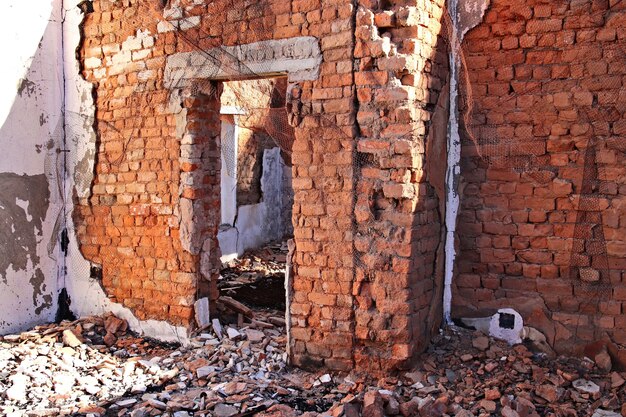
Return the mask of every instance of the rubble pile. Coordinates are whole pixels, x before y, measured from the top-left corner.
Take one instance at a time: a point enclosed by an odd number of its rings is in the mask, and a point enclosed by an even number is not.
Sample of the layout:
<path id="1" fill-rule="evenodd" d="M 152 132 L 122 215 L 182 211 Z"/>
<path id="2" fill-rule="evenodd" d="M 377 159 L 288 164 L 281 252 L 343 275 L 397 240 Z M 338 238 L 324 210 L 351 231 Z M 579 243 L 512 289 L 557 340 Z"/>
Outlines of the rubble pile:
<path id="1" fill-rule="evenodd" d="M 266 245 L 262 248 L 248 251 L 240 257 L 226 263 L 220 273 L 218 284 L 221 293 L 256 307 L 267 307 L 284 309 L 285 303 L 284 281 L 285 277 L 287 251 L 287 242 L 275 242 Z"/>
<path id="2" fill-rule="evenodd" d="M 0 342 L 0 415 L 13 417 L 57 415 L 146 417 L 151 416 L 187 417 L 195 416 L 238 417 L 251 415 L 286 417 L 299 415 L 344 417 L 421 416 L 500 416 L 511 417 L 626 416 L 626 373 L 604 371 L 590 359 L 548 358 L 544 353 L 533 353 L 524 345 L 510 346 L 475 332 L 454 327 L 439 335 L 414 370 L 376 380 L 363 375 L 332 375 L 291 369 L 286 363 L 284 320 L 271 311 L 256 311 L 242 326 L 229 325 L 213 318 L 211 327 L 199 332 L 187 346 L 170 346 L 137 337 L 128 332 L 126 322 L 113 316 L 87 318 L 58 325 L 41 326 L 19 335 L 4 336 Z"/>

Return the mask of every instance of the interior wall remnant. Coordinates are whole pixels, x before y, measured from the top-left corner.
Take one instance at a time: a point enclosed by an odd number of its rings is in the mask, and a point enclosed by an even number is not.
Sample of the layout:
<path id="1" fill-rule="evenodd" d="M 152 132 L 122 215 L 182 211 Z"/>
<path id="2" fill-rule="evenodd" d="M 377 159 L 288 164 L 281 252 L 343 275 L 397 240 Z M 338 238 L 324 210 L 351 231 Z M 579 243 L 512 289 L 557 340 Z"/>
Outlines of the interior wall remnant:
<path id="1" fill-rule="evenodd" d="M 0 334 L 25 330 L 34 325 L 54 320 L 57 306 L 58 290 L 63 282 L 57 282 L 57 264 L 62 254 L 56 242 L 58 235 L 55 225 L 62 206 L 59 197 L 60 178 L 62 174 L 59 170 L 59 150 L 63 149 L 63 94 L 62 17 L 61 1 L 46 2 L 33 9 L 32 4 L 19 1 L 2 1 L 0 5 L 0 35 L 7 41 L 3 46 L 4 55 L 0 83 L 0 147 L 3 151 L 0 160 L 0 310 L 4 312 L 0 320 Z M 28 30 L 24 30 L 24 22 L 28 22 Z"/>
<path id="2" fill-rule="evenodd" d="M 238 145 L 239 127 L 237 124 L 237 116 L 229 113 L 237 110 L 231 110 L 230 112 L 222 107 L 221 112 L 221 167 L 220 178 L 221 202 L 220 206 L 221 214 L 221 225 L 228 225 L 233 226 L 236 218 L 237 206 L 238 185 L 237 181 L 238 163 Z"/>
<path id="3" fill-rule="evenodd" d="M 262 164 L 264 151 L 276 147 L 274 140 L 263 130 L 254 130 L 243 127 L 239 129 L 238 142 L 237 167 L 237 207 L 261 203 L 262 198 L 261 181 L 263 170 Z"/>
<path id="4" fill-rule="evenodd" d="M 292 218 L 293 190 L 291 184 L 291 167 L 287 165 L 288 153 L 282 148 L 292 141 L 293 130 L 272 132 L 272 111 L 283 111 L 286 115 L 287 76 L 224 82 L 221 98 L 222 128 L 221 146 L 222 166 L 221 176 L 222 208 L 222 224 L 218 235 L 223 262 L 242 255 L 245 250 L 259 247 L 268 242 L 281 239 L 293 232 Z M 237 206 L 232 207 L 233 196 Z M 237 113 L 227 117 L 227 113 Z"/>
<path id="5" fill-rule="evenodd" d="M 291 180 L 284 173 L 287 168 L 283 160 L 279 147 L 264 150 L 261 162 L 262 172 L 260 180 L 261 196 L 261 202 L 254 204 L 242 205 L 237 208 L 236 221 L 232 227 L 222 226 L 218 235 L 223 262 L 242 255 L 248 249 L 257 248 L 269 242 L 283 239 L 293 227 L 291 223 L 291 207 L 285 207 L 286 202 L 293 201 L 293 191 L 290 183 L 286 184 L 286 180 Z"/>

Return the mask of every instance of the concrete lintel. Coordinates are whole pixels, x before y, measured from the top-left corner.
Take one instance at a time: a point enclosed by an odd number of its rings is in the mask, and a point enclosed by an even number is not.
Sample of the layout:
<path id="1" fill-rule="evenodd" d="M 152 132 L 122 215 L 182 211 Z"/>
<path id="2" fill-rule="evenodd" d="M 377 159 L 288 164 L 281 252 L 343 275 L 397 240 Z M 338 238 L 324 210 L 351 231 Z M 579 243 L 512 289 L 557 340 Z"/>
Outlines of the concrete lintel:
<path id="1" fill-rule="evenodd" d="M 314 80 L 318 78 L 322 56 L 318 41 L 315 37 L 295 37 L 287 39 L 263 41 L 234 46 L 212 48 L 206 51 L 197 51 L 180 53 L 172 55 L 167 58 L 165 73 L 165 85 L 169 88 L 182 88 L 190 86 L 198 79 L 226 80 L 255 78 L 261 76 L 287 74 L 291 82 Z"/>

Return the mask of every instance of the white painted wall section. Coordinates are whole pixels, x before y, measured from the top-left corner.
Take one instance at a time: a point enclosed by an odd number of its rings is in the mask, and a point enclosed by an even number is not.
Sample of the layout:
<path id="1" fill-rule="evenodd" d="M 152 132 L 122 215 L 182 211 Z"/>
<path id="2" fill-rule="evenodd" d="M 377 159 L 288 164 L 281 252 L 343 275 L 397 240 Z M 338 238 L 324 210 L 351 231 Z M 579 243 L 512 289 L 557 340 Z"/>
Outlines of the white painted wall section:
<path id="1" fill-rule="evenodd" d="M 460 203 L 459 190 L 459 181 L 461 173 L 460 163 L 461 157 L 461 144 L 459 128 L 459 119 L 458 100 L 460 72 L 462 68 L 462 56 L 461 45 L 464 35 L 471 29 L 480 23 L 491 0 L 448 0 L 448 9 L 452 22 L 449 59 L 450 65 L 450 110 L 448 128 L 446 180 L 446 201 L 445 224 L 446 229 L 445 244 L 444 284 L 443 305 L 444 320 L 447 325 L 452 324 L 451 315 L 452 294 L 451 290 L 456 256 L 455 237 Z"/>
<path id="2" fill-rule="evenodd" d="M 18 0 L 5 0 L 0 3 L 0 35 L 3 40 L 3 59 L 0 68 L 0 146 L 2 153 L 0 160 L 0 313 L 0 334 L 20 331 L 55 318 L 57 297 L 57 272 L 56 261 L 59 257 L 58 247 L 54 245 L 56 239 L 55 224 L 61 208 L 57 181 L 58 157 L 57 150 L 62 148 L 62 113 L 63 87 L 61 9 L 61 0 L 34 3 Z"/>

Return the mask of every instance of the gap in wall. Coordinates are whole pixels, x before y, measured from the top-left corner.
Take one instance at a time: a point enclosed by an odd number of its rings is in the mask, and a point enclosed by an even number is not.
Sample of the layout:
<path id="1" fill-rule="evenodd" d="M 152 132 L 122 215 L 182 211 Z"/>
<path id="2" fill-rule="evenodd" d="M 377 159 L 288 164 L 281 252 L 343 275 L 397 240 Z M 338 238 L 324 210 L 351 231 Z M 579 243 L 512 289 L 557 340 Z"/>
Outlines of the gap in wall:
<path id="1" fill-rule="evenodd" d="M 228 296 L 254 309 L 271 309 L 282 316 L 286 308 L 285 279 L 287 252 L 287 240 L 293 237 L 292 211 L 293 197 L 290 145 L 293 141 L 293 130 L 283 123 L 287 114 L 285 104 L 288 84 L 286 76 L 259 79 L 224 82 L 221 103 L 221 161 L 220 196 L 221 220 L 218 236 L 221 252 L 222 267 L 218 284 L 221 296 Z"/>

